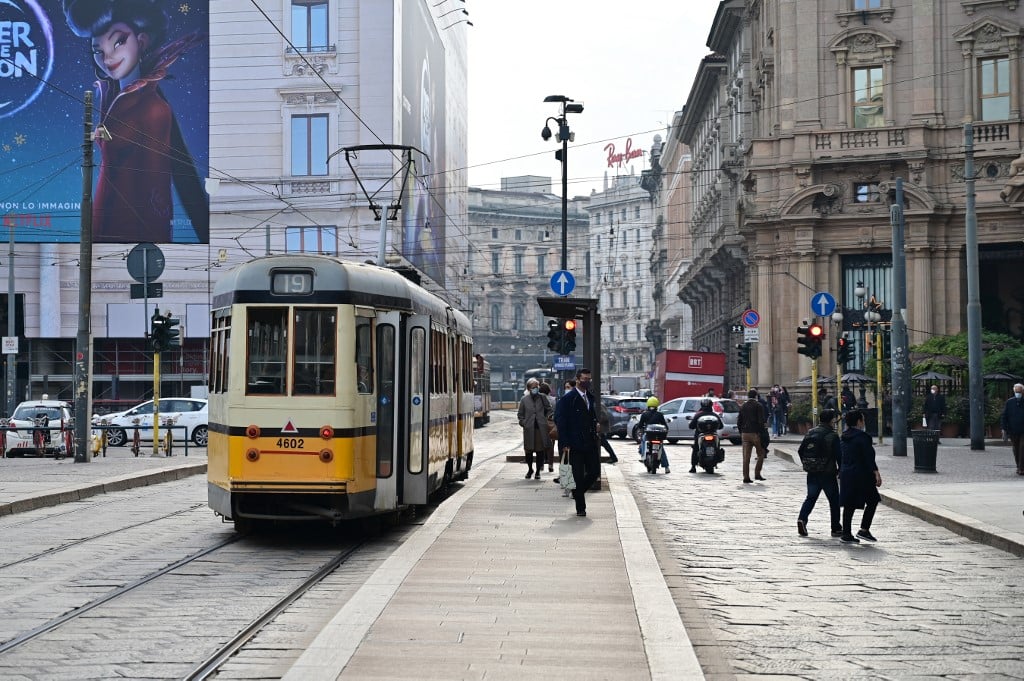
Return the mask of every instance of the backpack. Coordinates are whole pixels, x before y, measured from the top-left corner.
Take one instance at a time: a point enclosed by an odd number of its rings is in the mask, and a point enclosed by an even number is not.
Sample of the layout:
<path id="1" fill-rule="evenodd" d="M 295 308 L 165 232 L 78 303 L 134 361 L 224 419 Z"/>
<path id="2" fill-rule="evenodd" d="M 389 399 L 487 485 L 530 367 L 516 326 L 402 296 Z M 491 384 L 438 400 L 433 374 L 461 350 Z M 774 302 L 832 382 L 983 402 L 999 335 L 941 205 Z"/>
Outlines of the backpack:
<path id="1" fill-rule="evenodd" d="M 831 450 L 829 434 L 833 434 L 823 428 L 817 427 L 806 434 L 798 449 L 804 471 L 810 473 L 821 473 L 834 471 L 836 466 Z"/>

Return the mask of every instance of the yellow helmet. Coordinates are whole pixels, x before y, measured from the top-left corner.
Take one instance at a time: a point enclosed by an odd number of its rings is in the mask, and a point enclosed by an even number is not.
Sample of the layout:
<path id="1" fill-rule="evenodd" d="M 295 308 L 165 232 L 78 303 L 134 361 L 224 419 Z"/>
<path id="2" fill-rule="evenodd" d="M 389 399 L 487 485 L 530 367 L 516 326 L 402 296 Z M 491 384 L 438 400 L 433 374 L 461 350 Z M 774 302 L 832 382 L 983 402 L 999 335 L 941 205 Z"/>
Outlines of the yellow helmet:
<path id="1" fill-rule="evenodd" d="M 647 403 L 647 408 L 657 408 L 660 403 L 658 398 L 652 396 L 648 398 Z"/>

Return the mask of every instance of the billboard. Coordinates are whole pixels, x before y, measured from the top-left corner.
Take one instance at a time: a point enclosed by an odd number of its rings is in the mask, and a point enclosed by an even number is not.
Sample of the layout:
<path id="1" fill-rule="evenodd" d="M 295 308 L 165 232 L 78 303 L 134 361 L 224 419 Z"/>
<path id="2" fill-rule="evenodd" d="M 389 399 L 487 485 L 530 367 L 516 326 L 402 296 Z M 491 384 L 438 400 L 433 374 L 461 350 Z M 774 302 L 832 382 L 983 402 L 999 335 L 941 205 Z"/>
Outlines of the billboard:
<path id="1" fill-rule="evenodd" d="M 402 16 L 402 144 L 417 147 L 423 154 L 414 154 L 415 174 L 409 178 L 400 219 L 402 227 L 401 254 L 438 284 L 445 285 L 446 188 L 445 176 L 446 138 L 446 76 L 444 47 L 436 30 L 433 19 L 424 0 L 404 0 Z"/>
<path id="2" fill-rule="evenodd" d="M 209 82 L 208 2 L 175 3 L 168 0 L 0 0 L 0 220 L 3 228 L 13 229 L 16 242 L 78 242 L 81 232 L 82 179 L 81 175 L 85 90 L 94 90 L 94 152 L 92 232 L 95 242 L 207 243 L 209 239 L 209 203 L 202 180 L 208 175 Z"/>

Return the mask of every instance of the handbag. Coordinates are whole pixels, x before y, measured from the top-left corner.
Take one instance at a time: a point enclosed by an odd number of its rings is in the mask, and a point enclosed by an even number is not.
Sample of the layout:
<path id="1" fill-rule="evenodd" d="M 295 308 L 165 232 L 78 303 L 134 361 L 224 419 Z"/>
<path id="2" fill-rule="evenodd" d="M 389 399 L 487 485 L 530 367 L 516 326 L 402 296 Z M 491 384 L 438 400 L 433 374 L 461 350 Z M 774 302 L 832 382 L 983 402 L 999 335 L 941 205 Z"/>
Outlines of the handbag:
<path id="1" fill-rule="evenodd" d="M 572 467 L 569 462 L 569 457 L 568 452 L 563 450 L 559 466 L 559 483 L 563 490 L 568 492 L 576 489 L 576 483 L 573 476 Z"/>
<path id="2" fill-rule="evenodd" d="M 552 421 L 548 421 L 548 435 L 551 440 L 558 440 L 558 432 L 556 424 Z"/>

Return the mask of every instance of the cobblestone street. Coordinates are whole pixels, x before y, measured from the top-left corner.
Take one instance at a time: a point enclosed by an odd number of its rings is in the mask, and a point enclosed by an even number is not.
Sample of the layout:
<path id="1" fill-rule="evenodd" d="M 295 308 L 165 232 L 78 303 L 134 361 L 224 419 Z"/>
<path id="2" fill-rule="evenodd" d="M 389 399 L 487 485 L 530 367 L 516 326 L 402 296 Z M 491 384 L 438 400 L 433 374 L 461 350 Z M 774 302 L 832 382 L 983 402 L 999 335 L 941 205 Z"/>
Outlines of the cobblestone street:
<path id="1" fill-rule="evenodd" d="M 686 473 L 689 446 L 670 447 L 674 473 L 652 476 L 643 470 L 628 444 L 616 443 L 624 473 L 640 504 L 652 520 L 648 527 L 676 602 L 683 607 L 691 601 L 700 607 L 700 616 L 680 608 L 689 629 L 703 619 L 708 636 L 694 635 L 695 649 L 710 679 L 747 678 L 766 675 L 807 679 L 1024 679 L 1024 564 L 1013 555 L 974 542 L 881 505 L 872 528 L 878 544 L 845 545 L 830 536 L 827 501 L 822 495 L 811 516 L 806 539 L 797 536 L 795 520 L 805 493 L 805 474 L 795 465 L 770 455 L 763 473 L 768 481 L 745 486 L 741 481 L 739 447 L 727 447 L 727 460 L 717 475 Z"/>

